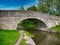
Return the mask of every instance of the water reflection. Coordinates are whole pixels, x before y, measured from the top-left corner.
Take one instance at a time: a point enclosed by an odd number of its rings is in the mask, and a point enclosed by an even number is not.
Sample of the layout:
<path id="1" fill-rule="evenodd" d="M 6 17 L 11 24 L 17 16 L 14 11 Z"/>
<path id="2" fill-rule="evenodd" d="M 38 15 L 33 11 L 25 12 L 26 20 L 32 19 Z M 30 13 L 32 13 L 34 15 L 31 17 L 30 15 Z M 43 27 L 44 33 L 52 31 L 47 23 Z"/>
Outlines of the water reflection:
<path id="1" fill-rule="evenodd" d="M 41 31 L 29 31 L 35 34 L 35 38 L 32 39 L 35 41 L 36 45 L 60 45 L 60 34 L 52 33 L 45 32 Z"/>

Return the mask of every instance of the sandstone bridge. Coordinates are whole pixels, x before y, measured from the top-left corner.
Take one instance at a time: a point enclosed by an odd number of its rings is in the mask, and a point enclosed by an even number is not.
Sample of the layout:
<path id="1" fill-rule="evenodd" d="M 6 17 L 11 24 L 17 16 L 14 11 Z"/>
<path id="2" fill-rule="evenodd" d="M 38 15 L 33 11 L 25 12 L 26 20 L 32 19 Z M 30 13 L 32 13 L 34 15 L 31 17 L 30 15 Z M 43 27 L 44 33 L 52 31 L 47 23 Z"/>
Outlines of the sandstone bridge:
<path id="1" fill-rule="evenodd" d="M 0 28 L 5 29 L 16 30 L 19 22 L 23 20 L 29 19 L 35 21 L 38 25 L 36 28 L 40 30 L 42 30 L 47 29 L 59 24 L 60 22 L 60 17 L 56 16 L 54 16 L 47 14 L 37 12 L 31 11 L 25 11 L 13 10 L 0 10 Z"/>

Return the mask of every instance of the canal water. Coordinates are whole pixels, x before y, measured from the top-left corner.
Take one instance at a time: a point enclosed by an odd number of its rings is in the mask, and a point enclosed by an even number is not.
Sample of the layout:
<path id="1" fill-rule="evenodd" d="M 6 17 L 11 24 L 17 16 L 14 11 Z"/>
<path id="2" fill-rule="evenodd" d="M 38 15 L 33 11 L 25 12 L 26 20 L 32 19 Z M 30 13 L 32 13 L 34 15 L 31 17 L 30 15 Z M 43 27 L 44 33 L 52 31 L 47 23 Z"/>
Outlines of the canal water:
<path id="1" fill-rule="evenodd" d="M 60 45 L 60 34 L 56 33 L 52 33 L 41 31 L 36 31 L 38 30 L 34 31 L 29 31 L 33 33 L 34 33 L 35 37 L 33 39 L 36 44 L 37 45 Z"/>

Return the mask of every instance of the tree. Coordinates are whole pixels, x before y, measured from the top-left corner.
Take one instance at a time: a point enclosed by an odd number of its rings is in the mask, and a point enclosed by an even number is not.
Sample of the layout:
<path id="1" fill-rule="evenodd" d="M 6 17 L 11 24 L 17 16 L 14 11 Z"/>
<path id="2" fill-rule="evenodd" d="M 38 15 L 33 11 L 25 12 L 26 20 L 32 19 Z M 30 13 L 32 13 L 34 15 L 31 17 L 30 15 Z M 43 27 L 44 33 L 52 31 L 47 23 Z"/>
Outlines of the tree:
<path id="1" fill-rule="evenodd" d="M 49 8 L 50 8 L 51 5 L 53 5 L 54 0 L 47 0 L 46 3 Z"/>
<path id="2" fill-rule="evenodd" d="M 39 12 L 48 13 L 54 15 L 60 15 L 60 0 L 39 0 L 38 3 L 39 1 L 38 6 L 38 10 Z"/>
<path id="3" fill-rule="evenodd" d="M 47 5 L 42 3 L 41 2 L 39 6 L 38 4 L 38 10 L 39 12 L 48 13 L 49 9 Z"/>
<path id="4" fill-rule="evenodd" d="M 32 6 L 27 9 L 27 10 L 36 11 L 37 11 L 37 7 L 36 6 Z"/>
<path id="5" fill-rule="evenodd" d="M 56 4 L 55 2 L 56 6 L 56 15 L 59 16 L 60 16 L 60 0 L 57 0 Z"/>
<path id="6" fill-rule="evenodd" d="M 24 7 L 22 5 L 20 8 L 21 11 L 25 11 Z"/>

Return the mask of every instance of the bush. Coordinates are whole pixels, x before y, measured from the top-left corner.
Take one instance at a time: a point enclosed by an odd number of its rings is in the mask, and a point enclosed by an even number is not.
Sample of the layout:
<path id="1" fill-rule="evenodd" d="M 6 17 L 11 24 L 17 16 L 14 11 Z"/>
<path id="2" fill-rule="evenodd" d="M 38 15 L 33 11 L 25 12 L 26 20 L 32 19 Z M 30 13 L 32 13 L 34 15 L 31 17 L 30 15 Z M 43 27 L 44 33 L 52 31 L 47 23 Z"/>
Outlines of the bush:
<path id="1" fill-rule="evenodd" d="M 17 25 L 20 26 L 24 29 L 33 29 L 38 25 L 36 23 L 30 20 L 26 20 L 22 21 Z"/>
<path id="2" fill-rule="evenodd" d="M 60 32 L 60 24 L 58 25 L 56 25 L 55 27 L 49 28 L 52 30 L 56 30 L 54 31 Z"/>

